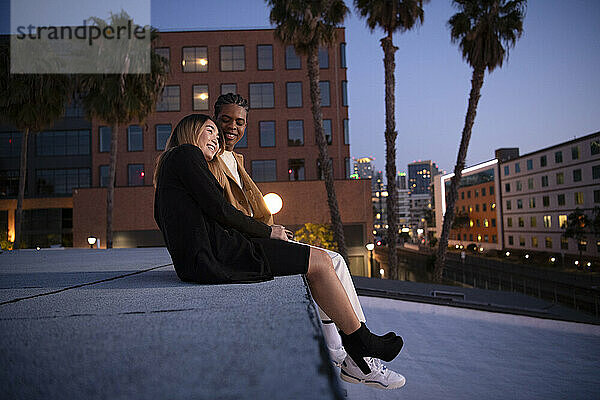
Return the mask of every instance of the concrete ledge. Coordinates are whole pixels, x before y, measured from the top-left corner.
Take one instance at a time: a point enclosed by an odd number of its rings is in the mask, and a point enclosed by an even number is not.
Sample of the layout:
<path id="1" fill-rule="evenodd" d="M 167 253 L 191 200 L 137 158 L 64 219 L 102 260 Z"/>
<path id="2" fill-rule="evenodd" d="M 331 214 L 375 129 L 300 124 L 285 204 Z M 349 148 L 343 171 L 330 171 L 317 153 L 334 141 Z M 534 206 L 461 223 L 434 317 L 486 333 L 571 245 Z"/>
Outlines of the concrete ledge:
<path id="1" fill-rule="evenodd" d="M 180 282 L 174 272 L 165 248 L 100 250 L 68 249 L 63 251 L 11 252 L 0 254 L 0 352 L 2 399 L 90 398 L 95 399 L 134 398 L 177 399 L 182 398 L 239 399 L 333 399 L 341 397 L 338 382 L 329 364 L 316 311 L 302 276 L 292 276 L 258 284 L 206 286 Z"/>

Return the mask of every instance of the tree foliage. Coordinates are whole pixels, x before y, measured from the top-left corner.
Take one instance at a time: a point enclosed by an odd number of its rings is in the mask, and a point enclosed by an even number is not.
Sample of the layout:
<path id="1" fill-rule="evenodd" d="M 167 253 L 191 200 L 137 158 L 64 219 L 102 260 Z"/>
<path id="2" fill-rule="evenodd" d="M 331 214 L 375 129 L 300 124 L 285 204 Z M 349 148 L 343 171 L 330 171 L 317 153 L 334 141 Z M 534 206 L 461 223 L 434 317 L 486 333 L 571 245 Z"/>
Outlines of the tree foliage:
<path id="1" fill-rule="evenodd" d="M 304 226 L 295 232 L 295 240 L 304 243 L 334 251 L 338 251 L 337 245 L 333 238 L 333 231 L 330 224 L 322 224 L 306 223 Z"/>

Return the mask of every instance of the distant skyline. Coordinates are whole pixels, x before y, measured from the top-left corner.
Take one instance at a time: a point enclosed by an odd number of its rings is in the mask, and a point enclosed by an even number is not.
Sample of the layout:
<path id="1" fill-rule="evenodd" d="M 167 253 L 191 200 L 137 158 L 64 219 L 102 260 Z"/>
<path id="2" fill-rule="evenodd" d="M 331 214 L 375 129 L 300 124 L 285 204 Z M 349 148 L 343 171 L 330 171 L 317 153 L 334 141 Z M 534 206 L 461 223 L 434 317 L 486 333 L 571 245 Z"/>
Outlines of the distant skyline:
<path id="1" fill-rule="evenodd" d="M 467 166 L 493 158 L 495 149 L 503 147 L 519 147 L 521 154 L 530 152 L 595 132 L 600 131 L 600 79 L 598 75 L 600 60 L 600 0 L 529 0 L 524 24 L 524 32 L 502 67 L 485 76 L 467 159 Z M 407 164 L 416 160 L 433 160 L 442 170 L 451 171 L 454 166 L 465 115 L 472 69 L 463 61 L 457 45 L 451 43 L 447 21 L 456 11 L 449 1 L 436 0 L 425 5 L 425 23 L 411 32 L 394 35 L 394 44 L 399 48 L 396 54 L 396 92 L 397 171 L 407 171 Z M 385 165 L 384 127 L 385 123 L 383 53 L 378 40 L 385 35 L 380 31 L 370 32 L 363 21 L 354 11 L 352 2 L 345 2 L 352 12 L 344 23 L 347 46 L 348 80 L 351 157 L 374 157 L 375 170 L 383 170 Z M 167 2 L 151 1 L 151 24 L 161 31 L 272 28 L 268 19 L 269 10 L 263 1 L 206 1 L 175 0 Z M 0 0 L 1 27 L 7 32 L 9 6 L 7 0 Z"/>

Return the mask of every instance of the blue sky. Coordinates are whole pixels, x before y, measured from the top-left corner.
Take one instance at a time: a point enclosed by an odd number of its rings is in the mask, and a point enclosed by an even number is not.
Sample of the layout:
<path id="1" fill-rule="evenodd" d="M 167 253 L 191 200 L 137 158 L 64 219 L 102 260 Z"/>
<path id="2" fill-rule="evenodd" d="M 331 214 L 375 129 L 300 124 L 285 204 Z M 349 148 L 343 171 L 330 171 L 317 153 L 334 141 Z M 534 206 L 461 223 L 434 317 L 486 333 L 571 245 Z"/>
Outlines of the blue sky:
<path id="1" fill-rule="evenodd" d="M 467 160 L 468 165 L 491 159 L 497 147 L 519 147 L 522 154 L 578 137 L 600 130 L 600 79 L 598 74 L 600 60 L 600 0 L 530 0 L 524 24 L 524 33 L 502 68 L 485 77 Z M 449 0 L 435 0 L 425 6 L 425 23 L 412 32 L 394 35 L 394 42 L 399 49 L 396 53 L 396 93 L 397 169 L 405 172 L 407 163 L 420 159 L 433 159 L 442 169 L 451 170 L 454 164 L 464 120 L 470 87 L 471 69 L 462 59 L 457 46 L 451 43 L 446 21 L 456 12 Z M 352 157 L 373 156 L 377 169 L 383 169 L 385 161 L 384 126 L 384 90 L 383 55 L 379 42 L 384 32 L 370 32 L 362 19 L 355 14 L 351 2 L 346 3 L 353 10 L 344 24 L 346 31 L 350 109 L 351 153 Z M 208 1 L 175 0 L 151 2 L 151 25 L 163 30 L 268 28 L 268 11 L 264 2 L 257 0 L 237 1 Z M 7 25 L 7 0 L 0 0 L 1 21 L 3 28 Z"/>

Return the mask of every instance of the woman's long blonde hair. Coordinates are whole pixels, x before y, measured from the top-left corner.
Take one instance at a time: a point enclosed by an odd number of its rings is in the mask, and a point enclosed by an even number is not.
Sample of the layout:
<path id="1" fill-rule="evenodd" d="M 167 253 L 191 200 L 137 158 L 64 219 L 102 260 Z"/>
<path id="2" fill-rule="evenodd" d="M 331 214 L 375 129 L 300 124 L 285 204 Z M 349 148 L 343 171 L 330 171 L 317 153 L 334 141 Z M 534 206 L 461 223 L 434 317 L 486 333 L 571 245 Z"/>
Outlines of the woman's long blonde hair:
<path id="1" fill-rule="evenodd" d="M 222 133 L 214 119 L 207 115 L 203 114 L 190 114 L 182 119 L 173 130 L 166 143 L 165 149 L 157 158 L 153 178 L 154 187 L 156 187 L 159 174 L 165 154 L 170 150 L 182 144 L 191 144 L 197 146 L 198 142 L 198 138 L 202 128 L 208 120 L 212 121 L 217 126 L 218 134 L 219 150 L 217 154 L 222 154 L 224 147 L 224 139 Z"/>

